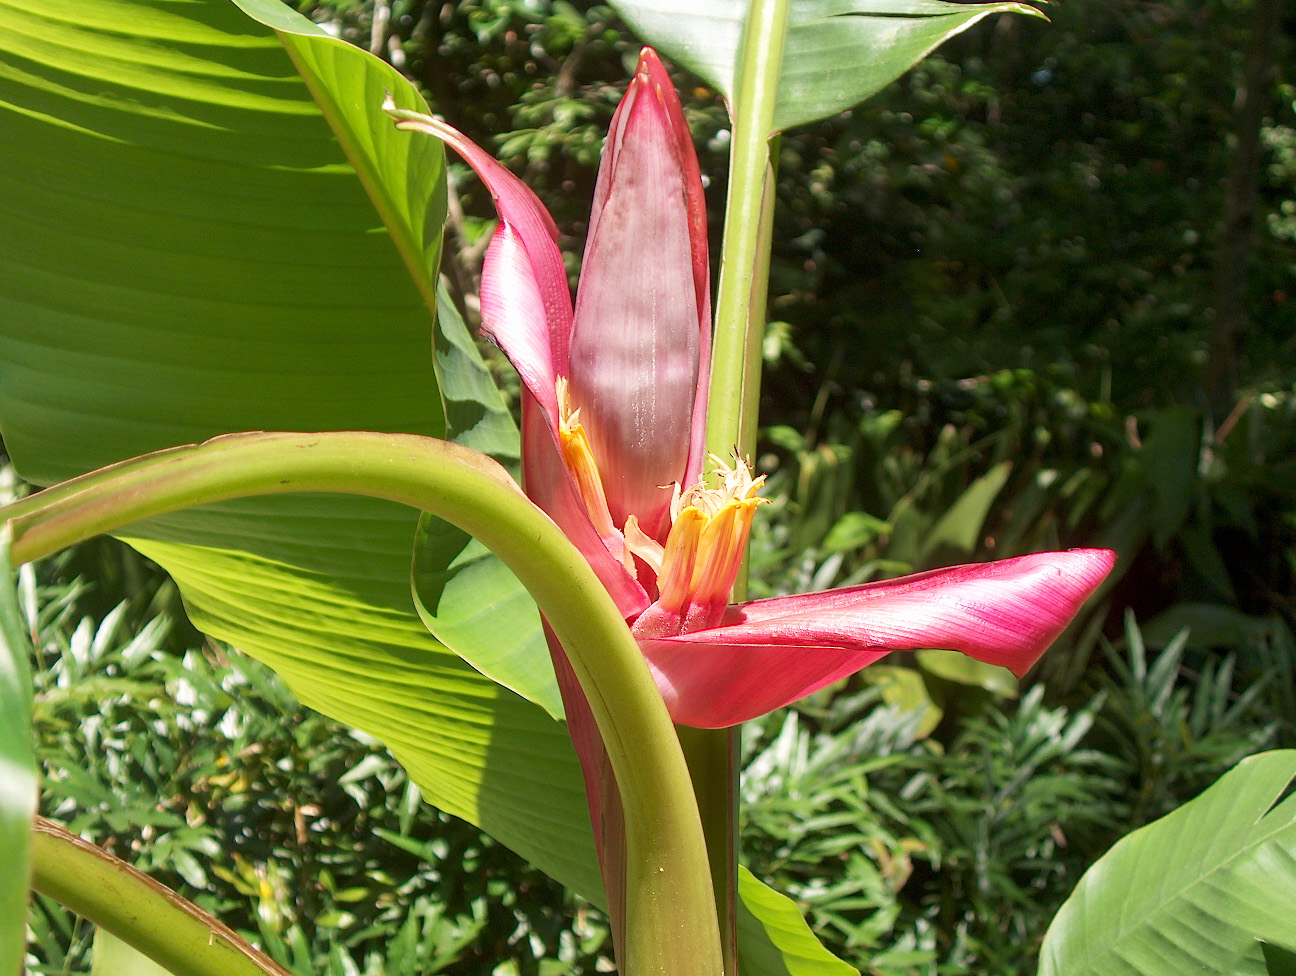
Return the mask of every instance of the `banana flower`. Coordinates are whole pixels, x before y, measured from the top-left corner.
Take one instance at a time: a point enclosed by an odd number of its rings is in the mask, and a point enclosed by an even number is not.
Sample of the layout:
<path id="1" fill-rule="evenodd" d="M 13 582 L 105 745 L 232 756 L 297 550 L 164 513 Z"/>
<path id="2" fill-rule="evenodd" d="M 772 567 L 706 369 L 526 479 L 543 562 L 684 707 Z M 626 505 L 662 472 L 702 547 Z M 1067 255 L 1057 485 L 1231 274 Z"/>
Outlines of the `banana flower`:
<path id="1" fill-rule="evenodd" d="M 654 51 L 644 48 L 633 80 L 613 117 L 599 172 L 574 309 L 553 222 L 533 190 L 459 132 L 432 117 L 385 106 L 399 128 L 427 133 L 449 144 L 478 174 L 492 194 L 500 218 L 485 257 L 480 293 L 482 330 L 510 358 L 522 380 L 522 466 L 525 491 L 580 550 L 632 628 L 673 720 L 709 729 L 735 725 L 789 703 L 898 649 L 952 648 L 1024 675 L 1110 571 L 1116 556 L 1105 549 L 1044 553 L 821 593 L 728 605 L 763 483 L 737 458 L 731 467 L 716 459 L 710 482 L 702 479 L 711 333 L 710 290 L 705 207 L 699 167 L 679 100 Z M 617 953 L 626 934 L 626 856 L 623 802 L 590 708 L 560 643 L 546 632 L 573 745 L 581 763 Z"/>
<path id="2" fill-rule="evenodd" d="M 711 326 L 705 208 L 699 167 L 678 97 L 654 51 L 645 47 L 634 78 L 614 115 L 599 173 L 574 310 L 551 216 L 528 186 L 460 133 L 432 117 L 390 109 L 398 127 L 428 133 L 446 142 L 478 173 L 494 197 L 500 220 L 485 258 L 481 288 L 482 329 L 511 359 L 523 380 L 523 473 L 526 492 L 579 547 L 630 624 L 675 721 L 701 727 L 731 726 L 780 707 L 899 649 L 951 648 L 1024 675 L 1110 571 L 1116 557 L 1106 549 L 1043 553 L 820 593 L 727 605 L 759 498 L 760 483 L 739 459 L 709 484 L 701 481 Z"/>

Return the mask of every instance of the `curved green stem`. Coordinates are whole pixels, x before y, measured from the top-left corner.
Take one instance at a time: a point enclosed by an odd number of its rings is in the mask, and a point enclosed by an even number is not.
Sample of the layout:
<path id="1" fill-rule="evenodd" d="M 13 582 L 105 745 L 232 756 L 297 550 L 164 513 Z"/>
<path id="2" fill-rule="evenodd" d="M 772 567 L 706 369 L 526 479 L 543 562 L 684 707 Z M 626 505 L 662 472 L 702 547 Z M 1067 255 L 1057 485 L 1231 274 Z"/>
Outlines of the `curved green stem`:
<path id="1" fill-rule="evenodd" d="M 32 831 L 33 887 L 137 948 L 175 976 L 290 976 L 287 972 L 209 914 L 138 870 L 47 820 L 37 816 Z"/>
<path id="2" fill-rule="evenodd" d="M 30 561 L 92 536 L 156 515 L 201 504 L 254 495 L 305 492 L 351 493 L 383 498 L 435 514 L 471 534 L 495 552 L 529 590 L 562 643 L 591 706 L 624 800 L 627 852 L 627 934 L 624 952 L 627 976 L 645 974 L 715 976 L 721 971 L 721 951 L 702 832 L 688 773 L 666 709 L 627 626 L 587 562 L 550 519 L 528 501 L 502 467 L 481 454 L 442 441 L 411 435 L 346 432 L 309 434 L 255 433 L 228 435 L 198 445 L 166 451 L 85 476 L 0 511 L 13 524 L 15 561 Z"/>

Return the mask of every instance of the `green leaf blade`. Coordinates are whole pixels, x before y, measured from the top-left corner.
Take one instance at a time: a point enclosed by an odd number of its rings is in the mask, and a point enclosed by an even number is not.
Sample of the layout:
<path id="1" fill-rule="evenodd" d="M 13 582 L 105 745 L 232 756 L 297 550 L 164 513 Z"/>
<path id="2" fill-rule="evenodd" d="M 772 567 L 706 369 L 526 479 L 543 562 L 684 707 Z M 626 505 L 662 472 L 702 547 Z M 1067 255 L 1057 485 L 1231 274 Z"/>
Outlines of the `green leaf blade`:
<path id="1" fill-rule="evenodd" d="M 171 4 L 124 5 L 115 31 L 70 26 L 65 20 L 96 20 L 97 3 L 40 4 L 0 3 L 1 38 L 0 113 L 0 156 L 14 186 L 0 220 L 0 315 L 7 323 L 0 344 L 0 414 L 7 443 L 28 479 L 52 482 L 125 456 L 240 429 L 389 428 L 439 435 L 443 426 L 434 400 L 425 308 L 338 145 L 276 39 L 226 3 L 203 3 L 190 12 Z M 55 458 L 50 441 L 66 447 Z"/>
<path id="2" fill-rule="evenodd" d="M 429 310 L 444 210 L 440 146 L 396 132 L 379 108 L 387 88 L 401 105 L 422 106 L 415 91 L 379 60 L 306 28 L 280 4 L 243 3 L 281 33 L 251 19 L 227 0 L 78 0 L 52 5 L 30 0 L 0 0 L 0 156 L 14 189 L 0 209 L 0 429 L 19 469 L 27 479 L 48 484 L 125 457 L 237 430 L 371 430 L 442 435 L 447 427 L 436 376 Z M 566 883 L 597 899 L 600 887 L 578 768 L 564 729 L 536 706 L 496 686 L 427 634 L 410 598 L 410 555 L 419 513 L 361 499 L 283 497 L 213 506 L 139 526 L 129 538 L 176 576 L 198 625 L 277 668 L 304 701 L 387 742 L 431 801 L 471 821 Z M 304 83 L 284 45 L 309 75 Z M 311 91 L 330 93 L 321 109 Z"/>
<path id="3" fill-rule="evenodd" d="M 1036 8 L 1020 2 L 957 3 L 940 0 L 793 0 L 779 83 L 774 133 L 841 113 L 875 94 L 944 42 L 992 13 L 1010 13 L 1043 16 Z M 613 4 L 637 33 L 731 99 L 734 95 L 736 72 L 747 6 L 744 0 L 703 0 L 699 4 L 674 0 L 618 0 Z"/>
<path id="4" fill-rule="evenodd" d="M 407 572 L 418 513 L 390 503 L 325 495 L 246 499 L 150 520 L 146 535 L 130 533 L 126 541 L 167 568 L 185 594 L 187 611 L 197 627 L 264 662 L 283 677 L 303 703 L 380 739 L 404 765 L 430 804 L 476 824 L 546 872 L 596 899 L 600 891 L 581 779 L 564 726 L 479 673 L 428 634 L 412 607 Z M 290 526 L 297 539 L 270 536 L 266 526 Z M 336 525 L 363 523 L 364 534 L 340 534 Z"/>
<path id="5" fill-rule="evenodd" d="M 31 652 L 24 618 L 18 603 L 16 585 L 9 558 L 10 533 L 7 525 L 0 528 L 0 857 L 5 867 L 0 873 L 0 972 L 21 972 L 24 956 L 31 859 L 30 840 L 32 819 L 36 812 L 38 790 L 31 726 L 32 700 L 29 656 Z"/>
<path id="6" fill-rule="evenodd" d="M 168 970 L 101 927 L 94 931 L 91 976 L 173 976 Z"/>
<path id="7" fill-rule="evenodd" d="M 761 883 L 747 868 L 740 866 L 738 879 L 739 897 L 739 970 L 749 976 L 858 976 L 857 970 L 828 952 L 813 934 L 792 900 Z"/>
<path id="8" fill-rule="evenodd" d="M 527 591 L 497 557 L 446 522 L 424 513 L 416 537 L 412 576 L 413 597 L 421 619 L 433 636 L 486 676 L 544 709 L 553 719 L 563 720 L 564 711 L 538 612 Z"/>
<path id="9" fill-rule="evenodd" d="M 537 609 L 527 590 L 493 553 L 447 522 L 425 512 L 419 520 L 411 569 L 411 587 L 417 612 L 431 634 L 483 674 L 543 708 L 553 719 L 562 720 L 565 714 Z M 519 435 L 501 395 L 444 285 L 439 289 L 436 337 L 436 367 L 450 441 L 485 452 L 504 465 L 514 465 L 520 454 Z"/>
<path id="10" fill-rule="evenodd" d="M 1268 942 L 1263 942 L 1260 947 L 1266 964 L 1266 976 L 1296 976 L 1296 953 Z"/>
<path id="11" fill-rule="evenodd" d="M 944 42 L 994 12 L 1038 12 L 1021 3 L 965 4 L 893 0 L 794 0 L 782 71 L 775 120 L 776 131 L 839 114 L 877 93 Z"/>
<path id="12" fill-rule="evenodd" d="M 1289 947 L 1296 938 L 1296 922 L 1289 909 L 1296 886 L 1296 802 L 1291 798 L 1273 807 L 1296 773 L 1296 750 L 1268 752 L 1243 761 L 1198 798 L 1156 822 L 1126 837 L 1088 871 L 1049 928 L 1042 950 L 1040 976 L 1127 976 L 1156 976 L 1194 972 L 1264 975 L 1265 963 L 1258 939 Z"/>
<path id="13" fill-rule="evenodd" d="M 957 555 L 970 556 L 981 540 L 984 527 L 994 501 L 1002 490 L 1011 471 L 1011 462 L 1001 462 L 973 482 L 938 519 L 924 539 L 918 556 L 923 561 L 947 548 Z"/>
<path id="14" fill-rule="evenodd" d="M 329 123 L 389 232 L 428 308 L 436 309 L 435 287 L 440 263 L 442 228 L 447 210 L 444 150 L 439 140 L 411 139 L 375 110 L 389 93 L 399 107 L 426 113 L 426 103 L 395 69 L 342 40 L 316 34 L 313 23 L 298 17 L 306 25 L 296 30 L 279 29 L 279 37 Z M 266 6 L 243 0 L 247 8 Z M 279 16 L 264 22 L 278 23 Z"/>

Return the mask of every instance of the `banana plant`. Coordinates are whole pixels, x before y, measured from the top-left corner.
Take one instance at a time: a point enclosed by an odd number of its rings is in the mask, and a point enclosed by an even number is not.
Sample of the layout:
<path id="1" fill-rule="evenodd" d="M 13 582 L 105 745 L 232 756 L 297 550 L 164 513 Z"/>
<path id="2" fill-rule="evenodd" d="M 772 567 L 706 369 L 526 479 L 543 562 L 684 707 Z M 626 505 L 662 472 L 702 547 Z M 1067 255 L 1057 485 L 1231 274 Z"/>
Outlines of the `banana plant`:
<path id="1" fill-rule="evenodd" d="M 278 669 L 304 702 L 382 739 L 433 803 L 472 822 L 610 911 L 623 973 L 841 973 L 788 903 L 736 868 L 733 727 L 897 650 L 940 645 L 1026 671 L 1112 567 L 1105 550 L 1044 554 L 847 590 L 743 604 L 740 562 L 761 482 L 750 474 L 773 194 L 771 141 L 781 129 L 845 109 L 897 76 L 940 41 L 993 12 L 1035 13 L 1020 3 L 953 4 L 931 0 L 817 0 L 618 5 L 628 22 L 727 96 L 733 120 L 731 179 L 714 322 L 698 164 L 668 74 L 646 50 L 609 134 L 574 308 L 548 214 L 522 182 L 445 124 L 393 68 L 329 36 L 276 0 L 204 0 L 188 3 L 2 0 L 0 21 L 0 140 L 21 191 L 0 218 L 0 432 L 22 474 L 51 488 L 5 509 L 19 562 L 113 531 L 174 575 L 196 625 Z M 525 384 L 520 438 L 464 327 L 435 288 L 445 206 L 443 140 L 465 158 L 491 189 L 501 216 L 482 281 L 482 326 L 512 358 Z M 114 934 L 148 953 L 148 941 L 117 917 Z M 500 466 L 521 459 L 523 488 Z"/>

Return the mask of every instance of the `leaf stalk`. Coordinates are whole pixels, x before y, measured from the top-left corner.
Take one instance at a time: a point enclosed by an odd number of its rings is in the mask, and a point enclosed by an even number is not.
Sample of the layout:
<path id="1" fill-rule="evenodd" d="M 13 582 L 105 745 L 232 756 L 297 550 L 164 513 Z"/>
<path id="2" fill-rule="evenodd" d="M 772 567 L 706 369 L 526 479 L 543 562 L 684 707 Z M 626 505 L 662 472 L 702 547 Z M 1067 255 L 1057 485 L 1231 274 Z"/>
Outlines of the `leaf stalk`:
<path id="1" fill-rule="evenodd" d="M 413 435 L 348 432 L 306 434 L 257 432 L 222 436 L 199 445 L 172 449 L 91 473 L 0 510 L 0 517 L 13 521 L 15 562 L 37 559 L 89 537 L 177 509 L 255 495 L 312 492 L 360 494 L 410 505 L 451 522 L 489 546 L 528 588 L 564 646 L 590 704 L 622 794 L 626 824 L 628 933 L 624 953 L 626 976 L 716 976 L 721 970 L 721 950 L 702 831 L 688 772 L 667 711 L 628 627 L 584 558 L 548 517 L 529 501 L 504 469 L 483 454 L 442 441 Z"/>
<path id="2" fill-rule="evenodd" d="M 720 266 L 706 436 L 708 453 L 723 458 L 734 454 L 750 459 L 755 449 L 775 191 L 775 162 L 770 153 L 790 0 L 751 0 L 744 30 L 731 113 L 730 177 Z M 680 728 L 680 741 L 690 768 L 707 843 L 712 881 L 720 921 L 725 973 L 737 974 L 737 817 L 739 729 L 707 730 Z M 746 569 L 735 582 L 734 599 L 746 595 Z"/>
<path id="3" fill-rule="evenodd" d="M 221 922 L 137 869 L 42 817 L 37 817 L 32 827 L 33 887 L 141 951 L 175 976 L 289 976 L 288 972 L 257 950 Z"/>

